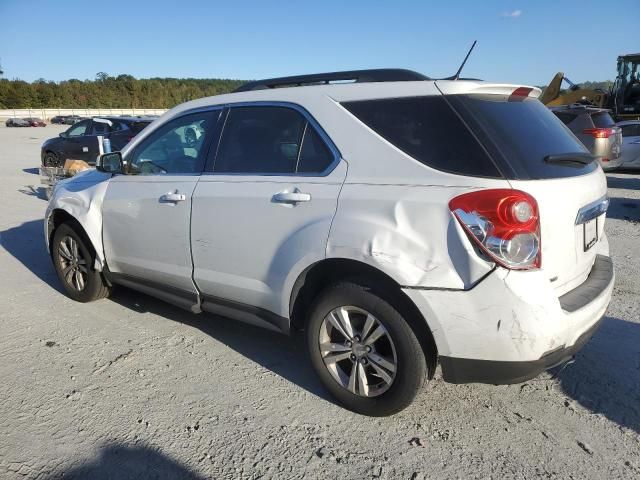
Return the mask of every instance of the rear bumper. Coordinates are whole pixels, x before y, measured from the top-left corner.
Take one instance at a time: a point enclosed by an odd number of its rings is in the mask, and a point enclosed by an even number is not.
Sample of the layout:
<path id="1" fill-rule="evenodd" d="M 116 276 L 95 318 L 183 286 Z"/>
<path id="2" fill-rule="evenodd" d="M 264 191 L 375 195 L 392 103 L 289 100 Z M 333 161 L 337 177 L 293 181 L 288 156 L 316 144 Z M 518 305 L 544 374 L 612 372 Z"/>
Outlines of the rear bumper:
<path id="1" fill-rule="evenodd" d="M 437 345 L 444 380 L 453 383 L 484 383 L 501 384 L 518 383 L 534 377 L 549 368 L 570 360 L 591 337 L 596 330 L 610 302 L 615 276 L 611 258 L 598 254 L 587 280 L 573 290 L 558 298 L 544 272 L 517 272 L 498 269 L 469 291 L 461 292 L 423 291 L 411 289 L 404 290 L 421 310 L 431 329 Z"/>
<path id="2" fill-rule="evenodd" d="M 618 168 L 623 165 L 623 161 L 621 157 L 616 158 L 618 159 L 610 159 L 608 162 L 600 161 L 601 166 L 604 171 L 609 171 Z"/>
<path id="3" fill-rule="evenodd" d="M 444 380 L 450 383 L 460 384 L 467 383 L 510 384 L 523 382 L 536 377 L 544 371 L 572 360 L 576 353 L 590 340 L 602 321 L 602 317 L 579 337 L 575 344 L 569 347 L 560 348 L 546 354 L 538 360 L 520 362 L 504 361 L 479 360 L 449 357 L 440 357 L 440 361 Z"/>

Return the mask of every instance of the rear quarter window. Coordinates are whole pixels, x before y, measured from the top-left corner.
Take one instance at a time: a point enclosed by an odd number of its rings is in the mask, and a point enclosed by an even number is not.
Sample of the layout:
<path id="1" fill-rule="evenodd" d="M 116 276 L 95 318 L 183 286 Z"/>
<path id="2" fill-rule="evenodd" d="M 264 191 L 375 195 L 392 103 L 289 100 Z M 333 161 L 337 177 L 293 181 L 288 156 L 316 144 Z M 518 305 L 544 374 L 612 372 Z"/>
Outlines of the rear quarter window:
<path id="1" fill-rule="evenodd" d="M 502 177 L 501 173 L 477 140 L 442 96 L 415 97 L 346 102 L 341 104 L 362 122 L 387 141 L 416 160 L 435 169 L 462 175 L 498 178 Z"/>

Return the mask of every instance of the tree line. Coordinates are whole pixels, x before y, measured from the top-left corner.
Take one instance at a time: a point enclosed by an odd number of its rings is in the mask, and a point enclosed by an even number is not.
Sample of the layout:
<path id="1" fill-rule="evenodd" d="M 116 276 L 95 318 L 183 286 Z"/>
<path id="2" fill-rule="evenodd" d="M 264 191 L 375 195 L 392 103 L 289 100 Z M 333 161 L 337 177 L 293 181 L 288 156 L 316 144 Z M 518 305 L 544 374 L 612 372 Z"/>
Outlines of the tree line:
<path id="1" fill-rule="evenodd" d="M 73 79 L 57 82 L 40 79 L 33 82 L 18 80 L 0 79 L 0 109 L 25 108 L 149 108 L 167 109 L 189 100 L 230 92 L 242 84 L 243 80 L 219 79 L 163 78 L 138 79 L 128 74 L 112 76 L 100 71 L 94 80 L 84 80 Z"/>
<path id="2" fill-rule="evenodd" d="M 161 78 L 137 79 L 130 75 L 124 74 L 112 76 L 100 71 L 94 80 L 83 80 L 73 79 L 57 82 L 39 79 L 31 83 L 16 79 L 12 80 L 0 79 L 0 109 L 25 108 L 149 108 L 167 109 L 186 101 L 230 92 L 246 81 L 241 80 L 223 79 Z M 611 80 L 603 82 L 584 82 L 580 85 L 584 88 L 601 88 L 608 91 L 612 84 Z"/>

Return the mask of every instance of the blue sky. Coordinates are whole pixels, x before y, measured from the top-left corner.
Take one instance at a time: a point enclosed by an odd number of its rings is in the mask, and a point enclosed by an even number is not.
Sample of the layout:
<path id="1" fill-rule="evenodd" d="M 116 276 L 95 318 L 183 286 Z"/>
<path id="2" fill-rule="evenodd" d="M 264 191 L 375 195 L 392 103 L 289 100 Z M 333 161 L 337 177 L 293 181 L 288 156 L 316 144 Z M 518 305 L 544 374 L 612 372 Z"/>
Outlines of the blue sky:
<path id="1" fill-rule="evenodd" d="M 113 75 L 128 73 L 137 77 L 256 78 L 349 69 L 395 67 L 414 69 L 434 78 L 453 74 L 473 40 L 479 42 L 464 71 L 466 75 L 490 80 L 539 85 L 546 84 L 558 70 L 574 81 L 614 79 L 617 54 L 640 52 L 640 0 L 619 0 L 610 4 L 602 0 L 561 1 L 533 0 L 435 1 L 344 1 L 286 2 L 280 1 L 128 0 L 76 1 L 0 0 L 0 59 L 7 78 L 63 80 L 68 78 L 93 79 L 100 70 Z M 607 17 L 607 12 L 615 12 L 615 19 Z"/>

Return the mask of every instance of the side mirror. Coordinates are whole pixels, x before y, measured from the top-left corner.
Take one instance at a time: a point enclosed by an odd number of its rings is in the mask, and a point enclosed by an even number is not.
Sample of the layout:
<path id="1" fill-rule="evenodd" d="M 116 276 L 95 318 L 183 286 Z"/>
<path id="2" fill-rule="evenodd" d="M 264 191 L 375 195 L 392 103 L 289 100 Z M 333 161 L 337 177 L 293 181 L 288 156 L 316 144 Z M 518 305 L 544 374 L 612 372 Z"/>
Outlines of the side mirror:
<path id="1" fill-rule="evenodd" d="M 62 132 L 58 135 L 62 138 L 67 138 L 67 136 L 68 136 L 66 132 Z"/>
<path id="2" fill-rule="evenodd" d="M 100 156 L 99 157 L 96 163 L 96 169 L 103 172 L 115 174 L 118 173 L 124 173 L 123 162 L 122 156 L 121 152 L 112 152 L 110 153 L 106 153 Z"/>

